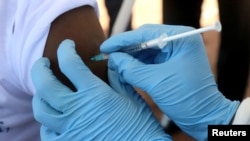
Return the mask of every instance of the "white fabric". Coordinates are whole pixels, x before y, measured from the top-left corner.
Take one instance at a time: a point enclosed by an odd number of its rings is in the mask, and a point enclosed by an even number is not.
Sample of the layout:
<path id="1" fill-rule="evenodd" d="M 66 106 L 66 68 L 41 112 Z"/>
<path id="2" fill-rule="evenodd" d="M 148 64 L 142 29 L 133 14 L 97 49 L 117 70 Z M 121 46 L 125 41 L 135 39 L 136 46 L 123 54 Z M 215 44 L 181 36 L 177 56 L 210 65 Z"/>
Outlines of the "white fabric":
<path id="1" fill-rule="evenodd" d="M 164 128 L 168 126 L 170 121 L 169 117 L 163 114 L 162 115 L 160 121 L 160 125 Z"/>
<path id="2" fill-rule="evenodd" d="M 250 125 L 250 97 L 246 98 L 241 102 L 241 103 L 235 115 L 234 119 L 232 123 L 234 125 Z"/>
<path id="3" fill-rule="evenodd" d="M 50 23 L 61 14 L 71 9 L 84 5 L 92 5 L 98 14 L 96 0 L 23 0 L 1 0 L 0 3 L 0 141 L 33 141 L 40 140 L 39 133 L 39 125 L 33 118 L 31 103 L 34 92 L 35 91 L 31 81 L 30 70 L 33 63 L 35 61 L 42 56 L 46 40 L 50 27 Z"/>

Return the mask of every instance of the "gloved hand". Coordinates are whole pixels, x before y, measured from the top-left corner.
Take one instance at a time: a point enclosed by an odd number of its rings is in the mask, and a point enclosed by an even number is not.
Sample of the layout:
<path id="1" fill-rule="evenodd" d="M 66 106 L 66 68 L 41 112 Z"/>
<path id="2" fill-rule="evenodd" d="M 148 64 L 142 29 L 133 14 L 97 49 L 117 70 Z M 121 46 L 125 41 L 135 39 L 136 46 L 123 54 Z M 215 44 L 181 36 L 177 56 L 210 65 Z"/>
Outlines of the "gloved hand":
<path id="1" fill-rule="evenodd" d="M 123 89 L 132 95 L 126 95 L 123 93 L 118 93 L 100 79 L 94 75 L 82 61 L 75 51 L 75 45 L 73 41 L 69 40 L 65 40 L 60 45 L 58 51 L 58 57 L 60 69 L 70 80 L 78 90 L 74 92 L 60 82 L 52 73 L 50 69 L 50 62 L 46 57 L 39 60 L 33 65 L 32 72 L 32 79 L 37 90 L 33 100 L 34 117 L 42 124 L 41 133 L 42 140 L 53 140 L 68 141 L 72 140 L 76 141 L 89 140 L 157 140 L 171 140 L 170 136 L 165 133 L 156 120 L 145 103 L 133 90 Z"/>
<path id="2" fill-rule="evenodd" d="M 150 49 L 131 54 L 121 53 L 116 51 L 126 47 L 134 45 L 157 38 L 165 33 L 169 36 L 189 31 L 194 29 L 190 27 L 163 25 L 145 25 L 134 31 L 131 31 L 116 35 L 105 41 L 101 46 L 101 52 L 110 54 L 108 63 L 109 71 L 120 73 L 120 82 L 124 84 L 133 86 L 147 92 L 164 113 L 172 120 L 185 132 L 197 140 L 207 140 L 207 125 L 212 124 L 229 124 L 239 104 L 238 100 L 233 102 L 225 98 L 219 91 L 215 82 L 214 77 L 211 71 L 207 55 L 204 46 L 201 35 L 195 35 L 172 41 L 168 43 L 163 50 L 157 49 Z"/>

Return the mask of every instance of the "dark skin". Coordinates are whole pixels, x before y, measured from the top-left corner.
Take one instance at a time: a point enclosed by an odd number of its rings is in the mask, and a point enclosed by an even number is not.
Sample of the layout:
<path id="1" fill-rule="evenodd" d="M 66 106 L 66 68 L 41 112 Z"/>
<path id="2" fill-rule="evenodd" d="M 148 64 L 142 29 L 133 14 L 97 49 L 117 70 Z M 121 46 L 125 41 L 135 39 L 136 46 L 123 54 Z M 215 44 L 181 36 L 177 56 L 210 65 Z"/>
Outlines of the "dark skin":
<path id="1" fill-rule="evenodd" d="M 57 78 L 66 85 L 72 89 L 75 90 L 74 86 L 72 84 L 63 74 L 60 70 L 58 65 L 57 54 L 57 49 L 60 43 L 65 39 L 70 39 L 75 41 L 76 47 L 77 52 L 81 57 L 85 64 L 90 68 L 92 72 L 104 81 L 108 83 L 107 74 L 107 62 L 105 61 L 94 62 L 90 60 L 91 57 L 99 53 L 99 49 L 100 45 L 106 38 L 101 26 L 98 18 L 93 8 L 89 6 L 85 6 L 77 8 L 64 13 L 57 18 L 54 21 L 51 25 L 49 33 L 45 47 L 43 56 L 49 58 L 51 62 L 51 68 Z"/>

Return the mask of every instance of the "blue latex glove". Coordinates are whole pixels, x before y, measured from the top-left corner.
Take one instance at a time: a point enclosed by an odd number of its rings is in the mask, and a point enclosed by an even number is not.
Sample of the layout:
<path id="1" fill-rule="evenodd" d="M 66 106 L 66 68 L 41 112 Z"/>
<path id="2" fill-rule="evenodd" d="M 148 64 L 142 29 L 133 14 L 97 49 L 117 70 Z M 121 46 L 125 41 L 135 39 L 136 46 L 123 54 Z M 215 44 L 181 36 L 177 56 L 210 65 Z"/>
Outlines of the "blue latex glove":
<path id="1" fill-rule="evenodd" d="M 163 50 L 155 49 L 150 49 L 135 53 L 131 55 L 124 53 L 117 52 L 113 53 L 114 51 L 150 40 L 157 38 L 164 33 L 165 33 L 169 36 L 185 32 L 193 29 L 193 28 L 181 26 L 159 25 L 145 25 L 136 30 L 116 35 L 105 41 L 101 46 L 101 51 L 104 53 L 110 53 L 108 65 L 109 67 L 109 71 L 120 73 L 120 82 L 126 85 L 130 84 L 131 86 L 140 88 L 148 93 L 164 113 L 171 119 L 185 132 L 197 140 L 207 140 L 207 125 L 212 124 L 228 124 L 234 115 L 239 104 L 238 100 L 233 102 L 225 98 L 219 91 L 215 82 L 214 77 L 211 71 L 209 62 L 201 35 L 195 35 L 176 40 L 168 43 Z"/>
<path id="2" fill-rule="evenodd" d="M 60 82 L 52 73 L 50 69 L 50 61 L 46 58 L 42 58 L 35 63 L 32 69 L 32 78 L 37 91 L 33 99 L 33 108 L 35 118 L 42 124 L 41 133 L 42 140 L 74 141 L 91 140 L 107 140 L 111 141 L 116 140 L 171 140 L 170 136 L 166 134 L 160 126 L 143 100 L 133 91 L 126 88 L 124 92 L 128 92 L 132 95 L 125 95 L 125 93 L 118 93 L 100 79 L 94 75 L 82 61 L 75 51 L 75 45 L 73 41 L 69 40 L 65 40 L 60 45 L 58 51 L 58 58 L 61 71 L 69 78 L 76 88 L 77 92 L 74 92 Z M 114 78 L 113 81 L 117 81 Z"/>

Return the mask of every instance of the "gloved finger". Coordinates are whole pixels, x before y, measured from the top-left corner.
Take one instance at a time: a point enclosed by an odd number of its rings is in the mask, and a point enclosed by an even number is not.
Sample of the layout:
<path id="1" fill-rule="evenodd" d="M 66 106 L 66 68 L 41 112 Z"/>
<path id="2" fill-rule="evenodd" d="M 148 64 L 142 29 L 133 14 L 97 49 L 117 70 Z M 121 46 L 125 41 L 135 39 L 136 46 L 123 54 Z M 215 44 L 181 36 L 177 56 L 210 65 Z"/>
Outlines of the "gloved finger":
<path id="1" fill-rule="evenodd" d="M 74 85 L 77 89 L 83 88 L 88 88 L 94 85 L 96 85 L 97 81 L 100 81 L 100 83 L 102 83 L 101 80 L 93 74 L 89 68 L 84 64 L 80 57 L 77 53 L 75 49 L 75 44 L 72 40 L 66 39 L 60 44 L 57 52 L 58 56 L 59 65 L 61 70 Z"/>
<path id="2" fill-rule="evenodd" d="M 148 84 L 147 86 L 153 82 L 149 81 L 148 77 L 151 77 L 151 74 L 155 74 L 147 72 L 154 66 L 152 65 L 146 65 L 140 61 L 125 53 L 121 53 L 117 52 L 118 53 L 112 53 L 109 57 L 108 68 L 111 70 L 113 70 L 119 73 L 120 77 L 122 77 L 122 79 L 134 87 L 137 87 L 143 90 L 145 90 L 143 84 Z M 147 82 L 148 81 L 150 82 Z"/>
<path id="3" fill-rule="evenodd" d="M 56 132 L 61 133 L 63 130 L 62 125 L 64 125 L 65 121 L 66 120 L 62 119 L 60 115 L 62 114 L 62 112 L 58 111 L 52 107 L 45 101 L 43 99 L 36 95 L 35 94 L 32 100 L 32 106 L 35 119 L 43 125 L 47 127 L 48 127 L 54 131 L 58 131 Z"/>
<path id="4" fill-rule="evenodd" d="M 38 60 L 37 60 L 32 67 L 31 72 L 32 80 L 36 89 L 36 94 L 47 102 L 54 108 L 60 111 L 62 111 L 64 106 L 68 103 L 67 99 L 64 99 L 63 95 L 70 93 L 72 93 L 72 91 L 67 87 L 60 82 L 53 74 L 53 73 L 49 67 L 50 67 L 50 63 L 48 59 L 46 58 L 42 58 Z"/>
<path id="5" fill-rule="evenodd" d="M 114 90 L 119 94 L 123 96 L 128 97 L 135 102 L 138 103 L 139 100 L 141 102 L 142 99 L 141 98 L 139 95 L 132 86 L 127 83 L 123 83 L 124 81 L 119 80 L 121 79 L 118 73 L 114 70 L 108 69 L 109 83 Z"/>

